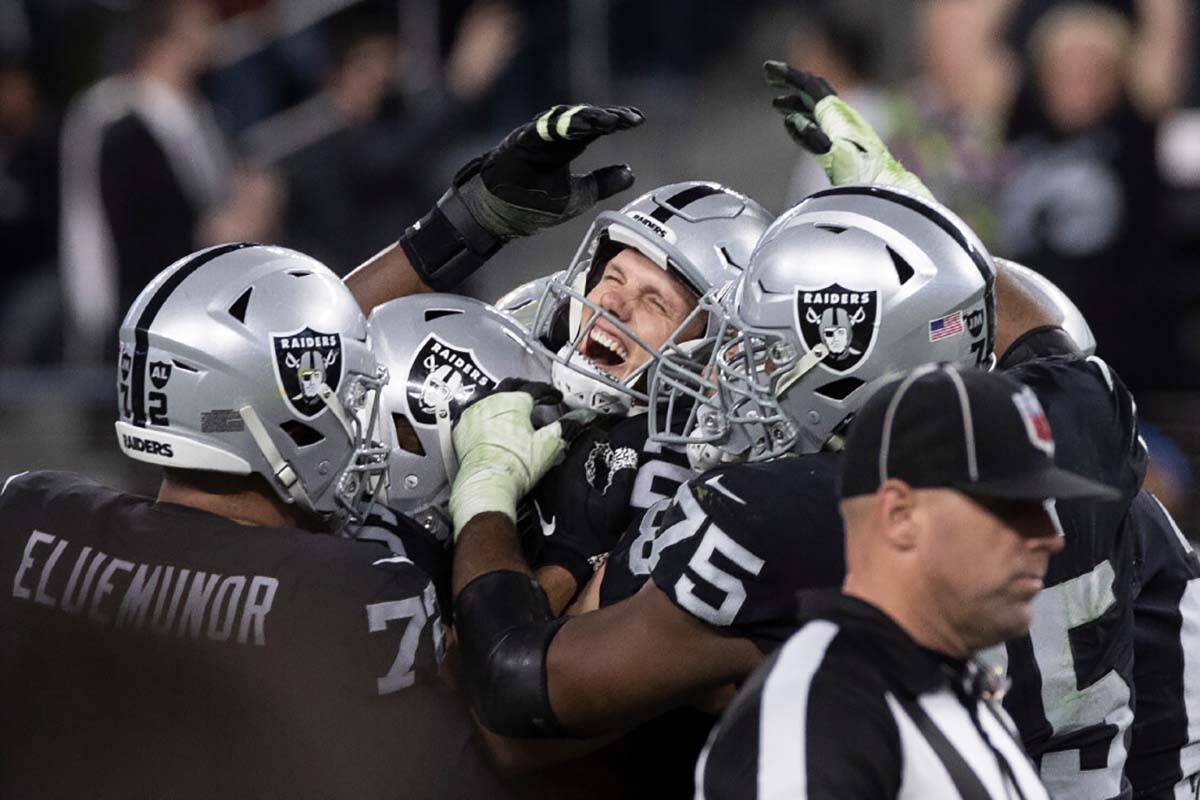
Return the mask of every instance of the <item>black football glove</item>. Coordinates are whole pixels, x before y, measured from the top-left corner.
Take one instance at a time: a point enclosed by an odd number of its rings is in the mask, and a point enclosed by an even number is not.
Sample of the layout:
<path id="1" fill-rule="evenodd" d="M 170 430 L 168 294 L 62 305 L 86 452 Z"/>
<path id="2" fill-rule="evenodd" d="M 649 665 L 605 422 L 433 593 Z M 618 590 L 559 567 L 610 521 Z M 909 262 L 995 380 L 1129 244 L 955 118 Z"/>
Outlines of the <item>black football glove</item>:
<path id="1" fill-rule="evenodd" d="M 507 242 L 569 220 L 601 200 L 630 187 L 635 177 L 627 165 L 610 165 L 582 175 L 571 174 L 570 164 L 590 143 L 601 136 L 640 125 L 645 117 L 634 107 L 593 105 L 556 106 L 513 130 L 499 145 L 461 168 L 451 186 L 432 211 L 404 233 L 399 242 L 424 283 L 437 291 L 451 290 Z"/>
<path id="2" fill-rule="evenodd" d="M 767 84 L 789 92 L 774 99 L 773 106 L 784 115 L 785 130 L 798 144 L 816 156 L 832 185 L 873 184 L 896 186 L 932 200 L 932 195 L 917 176 L 905 169 L 892 155 L 874 129 L 850 106 L 841 99 L 825 79 L 778 61 L 768 61 L 763 64 Z"/>

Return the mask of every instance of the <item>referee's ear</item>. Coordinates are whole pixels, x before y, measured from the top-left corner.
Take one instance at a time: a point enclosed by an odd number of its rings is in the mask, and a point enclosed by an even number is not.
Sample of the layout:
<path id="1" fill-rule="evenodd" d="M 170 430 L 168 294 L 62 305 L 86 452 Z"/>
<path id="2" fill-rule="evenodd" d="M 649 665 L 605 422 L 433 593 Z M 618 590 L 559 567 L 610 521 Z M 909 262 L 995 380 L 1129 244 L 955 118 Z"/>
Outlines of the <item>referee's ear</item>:
<path id="1" fill-rule="evenodd" d="M 892 549 L 905 552 L 910 551 L 916 547 L 919 539 L 918 508 L 918 499 L 916 493 L 905 481 L 895 478 L 889 478 L 882 483 L 874 495 L 875 517 L 875 526 L 878 536 L 884 537 Z"/>

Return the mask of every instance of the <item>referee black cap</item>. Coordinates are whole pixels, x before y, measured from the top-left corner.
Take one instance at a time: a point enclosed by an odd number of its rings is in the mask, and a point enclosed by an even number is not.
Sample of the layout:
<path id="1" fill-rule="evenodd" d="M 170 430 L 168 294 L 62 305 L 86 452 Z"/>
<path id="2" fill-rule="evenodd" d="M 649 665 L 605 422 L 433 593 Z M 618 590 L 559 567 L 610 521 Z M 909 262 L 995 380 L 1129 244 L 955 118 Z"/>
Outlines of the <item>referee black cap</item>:
<path id="1" fill-rule="evenodd" d="M 840 491 L 842 498 L 873 493 L 887 478 L 899 478 L 915 488 L 953 488 L 973 496 L 1014 499 L 1081 499 L 1114 500 L 1120 495 L 1115 489 L 1054 465 L 1054 441 L 1048 420 L 1033 390 L 1006 375 L 944 364 L 928 364 L 882 386 L 853 420 L 841 462 Z"/>

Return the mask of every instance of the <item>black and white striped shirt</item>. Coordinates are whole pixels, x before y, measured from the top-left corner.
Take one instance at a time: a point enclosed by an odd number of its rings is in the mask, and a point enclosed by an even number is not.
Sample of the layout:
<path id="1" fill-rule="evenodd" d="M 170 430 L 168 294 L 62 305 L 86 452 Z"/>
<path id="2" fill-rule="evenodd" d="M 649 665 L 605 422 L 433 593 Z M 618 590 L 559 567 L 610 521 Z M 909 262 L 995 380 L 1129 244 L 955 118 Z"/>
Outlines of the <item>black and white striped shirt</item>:
<path id="1" fill-rule="evenodd" d="M 1045 800 L 1047 796 L 998 701 L 985 694 L 972 662 L 957 662 L 916 645 L 891 619 L 867 603 L 833 592 L 801 593 L 802 628 L 751 677 L 714 731 L 696 769 L 696 799 L 744 798 L 806 800 L 918 800 L 961 797 L 965 800 Z"/>

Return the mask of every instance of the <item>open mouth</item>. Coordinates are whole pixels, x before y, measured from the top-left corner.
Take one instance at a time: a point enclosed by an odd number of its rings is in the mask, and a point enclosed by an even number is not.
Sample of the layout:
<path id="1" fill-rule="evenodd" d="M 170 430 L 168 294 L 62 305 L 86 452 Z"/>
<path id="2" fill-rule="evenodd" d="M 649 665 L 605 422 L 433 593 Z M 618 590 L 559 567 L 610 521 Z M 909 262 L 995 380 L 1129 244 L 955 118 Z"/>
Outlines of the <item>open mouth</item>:
<path id="1" fill-rule="evenodd" d="M 611 377 L 619 377 L 629 357 L 629 352 L 627 348 L 617 337 L 594 326 L 581 344 L 579 350 L 592 363 Z"/>

